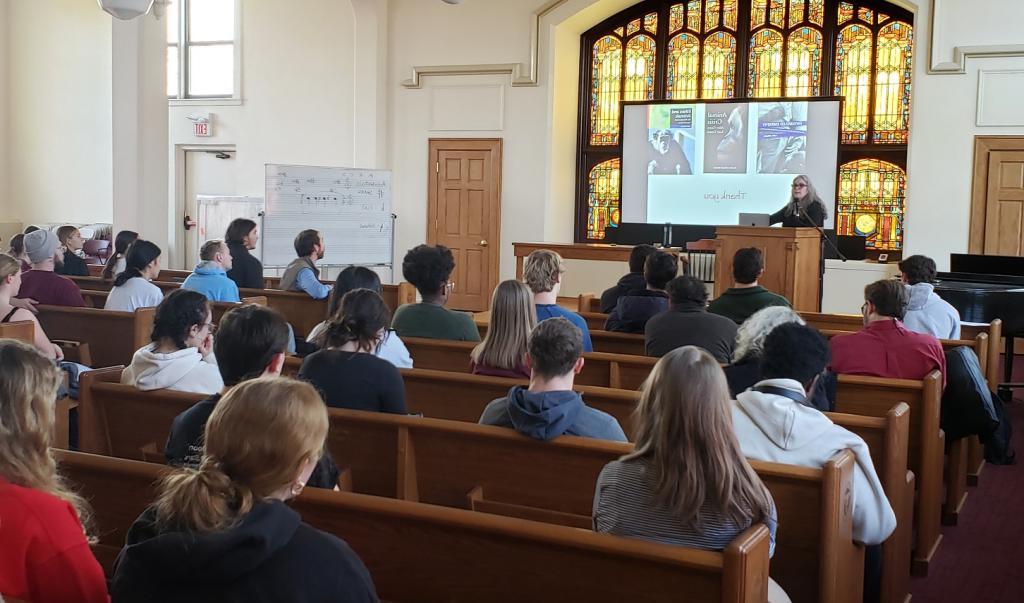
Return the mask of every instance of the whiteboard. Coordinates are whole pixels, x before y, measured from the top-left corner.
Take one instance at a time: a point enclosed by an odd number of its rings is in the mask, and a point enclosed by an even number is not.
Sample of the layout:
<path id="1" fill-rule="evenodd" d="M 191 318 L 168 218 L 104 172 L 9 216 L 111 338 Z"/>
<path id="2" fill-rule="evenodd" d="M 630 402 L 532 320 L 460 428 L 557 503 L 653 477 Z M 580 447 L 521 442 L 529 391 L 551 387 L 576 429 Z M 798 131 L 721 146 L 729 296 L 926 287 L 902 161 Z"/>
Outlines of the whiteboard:
<path id="1" fill-rule="evenodd" d="M 207 240 L 224 238 L 227 228 L 235 218 L 246 218 L 252 220 L 259 226 L 265 205 L 263 198 L 243 196 L 221 196 L 197 195 L 197 235 L 199 243 L 197 249 Z M 261 256 L 259 246 L 250 252 L 259 259 Z"/>
<path id="2" fill-rule="evenodd" d="M 326 249 L 323 265 L 393 265 L 393 229 L 391 171 L 352 168 L 266 164 L 266 207 L 263 228 L 263 261 L 266 266 L 284 266 L 295 259 L 294 240 L 299 231 L 312 228 L 322 232 Z"/>

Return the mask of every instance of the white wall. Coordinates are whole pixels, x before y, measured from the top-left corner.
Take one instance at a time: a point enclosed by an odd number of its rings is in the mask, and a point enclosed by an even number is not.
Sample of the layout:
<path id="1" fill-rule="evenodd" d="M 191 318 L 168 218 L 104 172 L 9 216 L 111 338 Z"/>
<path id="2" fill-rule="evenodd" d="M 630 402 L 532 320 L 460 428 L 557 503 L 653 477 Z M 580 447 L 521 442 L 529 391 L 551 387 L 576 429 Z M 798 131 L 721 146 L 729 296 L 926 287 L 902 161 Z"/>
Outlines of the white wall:
<path id="1" fill-rule="evenodd" d="M 3 92 L 7 107 L 0 104 L 0 118 L 7 128 L 0 127 L 7 159 L 0 174 L 6 173 L 3 208 L 5 219 L 27 222 L 103 222 L 112 220 L 111 157 L 111 19 L 94 4 L 81 0 L 7 0 L 4 24 L 5 51 L 0 52 L 0 60 L 6 59 Z"/>

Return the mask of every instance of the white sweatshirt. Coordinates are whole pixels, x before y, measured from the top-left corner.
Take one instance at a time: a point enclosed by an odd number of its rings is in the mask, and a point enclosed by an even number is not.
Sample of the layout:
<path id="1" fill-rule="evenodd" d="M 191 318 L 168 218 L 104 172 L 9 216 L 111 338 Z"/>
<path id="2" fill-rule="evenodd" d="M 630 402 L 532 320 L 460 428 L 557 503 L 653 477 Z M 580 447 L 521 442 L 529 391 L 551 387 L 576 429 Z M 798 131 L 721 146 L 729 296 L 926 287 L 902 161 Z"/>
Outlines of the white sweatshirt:
<path id="1" fill-rule="evenodd" d="M 191 347 L 169 353 L 157 353 L 153 351 L 157 344 L 151 343 L 135 352 L 131 364 L 123 370 L 121 384 L 131 385 L 143 391 L 166 389 L 210 395 L 220 392 L 224 386 L 218 367 L 212 361 L 212 354 L 208 359 L 204 359 L 197 348 Z"/>
<path id="2" fill-rule="evenodd" d="M 913 285 L 908 285 L 909 301 L 903 323 L 909 330 L 921 333 L 930 334 L 937 338 L 944 339 L 959 339 L 961 330 L 961 319 L 956 309 L 950 304 L 934 293 L 934 286 L 929 283 L 918 283 Z"/>
<path id="3" fill-rule="evenodd" d="M 160 288 L 140 276 L 130 279 L 121 286 L 112 287 L 105 302 L 104 309 L 128 312 L 133 312 L 139 308 L 158 306 L 162 301 L 164 296 Z"/>
<path id="4" fill-rule="evenodd" d="M 733 408 L 733 427 L 744 455 L 750 459 L 816 468 L 821 467 L 836 453 L 844 449 L 851 449 L 855 456 L 853 537 L 855 541 L 870 545 L 882 543 L 896 528 L 896 518 L 875 471 L 867 445 L 859 436 L 835 424 L 825 415 L 817 410 L 782 396 L 748 390 L 739 394 Z M 789 379 L 768 379 L 757 384 L 769 385 L 805 394 L 802 387 L 797 381 Z"/>

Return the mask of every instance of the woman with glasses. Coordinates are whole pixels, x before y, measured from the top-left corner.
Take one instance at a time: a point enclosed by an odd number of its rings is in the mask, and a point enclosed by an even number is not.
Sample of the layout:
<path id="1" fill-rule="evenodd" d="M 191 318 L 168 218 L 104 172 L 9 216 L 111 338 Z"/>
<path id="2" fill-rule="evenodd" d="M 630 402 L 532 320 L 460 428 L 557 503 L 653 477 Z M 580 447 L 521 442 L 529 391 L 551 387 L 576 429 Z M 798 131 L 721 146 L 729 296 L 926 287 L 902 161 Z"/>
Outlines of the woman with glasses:
<path id="1" fill-rule="evenodd" d="M 224 385 L 213 356 L 213 327 L 210 305 L 204 294 L 194 291 L 180 289 L 172 292 L 160 303 L 156 310 L 150 344 L 136 351 L 130 365 L 123 371 L 121 382 L 144 391 L 162 389 L 167 389 L 211 395 L 220 392 Z"/>
<path id="2" fill-rule="evenodd" d="M 827 210 L 824 204 L 807 175 L 798 175 L 793 179 L 790 198 L 785 207 L 771 215 L 770 224 L 782 223 L 782 227 L 801 227 L 822 226 L 827 218 Z"/>

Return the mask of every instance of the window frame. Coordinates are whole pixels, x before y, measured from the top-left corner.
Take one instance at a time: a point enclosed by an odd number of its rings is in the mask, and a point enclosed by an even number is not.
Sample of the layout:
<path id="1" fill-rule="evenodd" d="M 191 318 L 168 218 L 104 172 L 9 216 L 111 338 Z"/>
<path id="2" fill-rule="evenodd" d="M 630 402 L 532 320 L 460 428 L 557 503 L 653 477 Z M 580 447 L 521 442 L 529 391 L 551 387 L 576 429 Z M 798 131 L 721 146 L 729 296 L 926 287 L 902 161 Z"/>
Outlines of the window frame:
<path id="1" fill-rule="evenodd" d="M 241 49 L 242 45 L 241 26 L 241 0 L 233 0 L 233 24 L 234 38 L 230 40 L 188 42 L 188 8 L 191 0 L 178 0 L 178 12 L 173 16 L 168 14 L 166 18 L 176 18 L 178 26 L 178 43 L 167 43 L 167 49 L 178 48 L 178 69 L 177 96 L 168 96 L 169 106 L 214 105 L 242 105 L 241 88 Z M 222 46 L 228 44 L 232 44 L 233 64 L 233 90 L 231 95 L 191 95 L 188 90 L 190 59 L 189 49 L 193 47 Z"/>
<path id="2" fill-rule="evenodd" d="M 592 53 L 593 44 L 604 35 L 614 35 L 616 27 L 624 27 L 631 21 L 653 12 L 658 14 L 659 25 L 656 38 L 655 100 L 665 100 L 666 94 L 667 56 L 669 34 L 669 13 L 672 5 L 686 2 L 686 0 L 645 0 L 627 8 L 595 25 L 580 35 L 580 54 L 574 226 L 574 241 L 578 243 L 599 243 L 603 240 L 587 238 L 589 176 L 593 167 L 609 159 L 622 157 L 621 139 L 614 145 L 590 145 L 590 112 Z M 736 40 L 736 65 L 732 101 L 757 100 L 749 91 L 749 51 L 753 34 L 768 25 L 751 26 L 752 0 L 739 0 L 737 15 L 737 29 L 732 33 Z M 822 34 L 820 90 L 814 98 L 834 97 L 836 47 L 837 35 L 842 28 L 838 22 L 840 0 L 825 0 L 822 26 L 811 25 Z M 896 164 L 906 171 L 907 143 L 877 143 L 872 138 L 874 119 L 874 82 L 872 78 L 872 113 L 869 119 L 867 143 L 840 143 L 837 170 L 837 190 L 839 166 L 857 159 L 872 158 Z M 914 26 L 914 15 L 901 7 L 882 0 L 849 0 L 856 8 L 864 7 Z M 783 63 L 787 58 L 789 36 L 802 25 L 790 26 L 787 2 L 787 9 L 783 21 Z M 700 65 L 702 64 L 704 39 L 723 29 L 721 25 L 697 36 L 701 43 Z M 876 22 L 867 26 L 872 32 L 873 46 L 877 46 L 878 31 L 882 26 Z M 810 23 L 810 11 L 806 9 L 803 23 Z M 706 0 L 701 0 L 702 16 L 706 16 Z M 915 39 L 914 52 L 920 52 L 919 39 Z M 630 36 L 619 36 L 625 45 Z M 787 86 L 783 78 L 782 87 L 784 94 Z"/>

